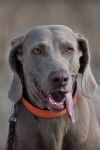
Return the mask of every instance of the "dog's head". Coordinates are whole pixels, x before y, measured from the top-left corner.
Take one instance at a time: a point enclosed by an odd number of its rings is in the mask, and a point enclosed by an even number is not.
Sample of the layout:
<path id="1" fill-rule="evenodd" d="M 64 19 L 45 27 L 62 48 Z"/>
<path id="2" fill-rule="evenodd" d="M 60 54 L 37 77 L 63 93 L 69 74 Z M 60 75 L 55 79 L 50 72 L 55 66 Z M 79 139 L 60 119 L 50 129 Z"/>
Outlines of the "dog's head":
<path id="1" fill-rule="evenodd" d="M 86 39 L 81 35 L 75 33 L 67 27 L 58 25 L 46 26 L 38 27 L 34 28 L 24 36 L 19 37 L 11 42 L 12 47 L 9 58 L 10 65 L 14 74 L 13 81 L 9 93 L 9 97 L 12 101 L 17 102 L 21 97 L 26 92 L 29 98 L 33 104 L 39 107 L 53 109 L 63 109 L 66 98 L 68 93 L 73 93 L 74 84 L 76 80 L 78 73 L 82 73 L 82 91 L 85 97 L 89 97 L 92 95 L 96 87 L 96 83 L 90 68 L 90 56 L 88 43 Z"/>

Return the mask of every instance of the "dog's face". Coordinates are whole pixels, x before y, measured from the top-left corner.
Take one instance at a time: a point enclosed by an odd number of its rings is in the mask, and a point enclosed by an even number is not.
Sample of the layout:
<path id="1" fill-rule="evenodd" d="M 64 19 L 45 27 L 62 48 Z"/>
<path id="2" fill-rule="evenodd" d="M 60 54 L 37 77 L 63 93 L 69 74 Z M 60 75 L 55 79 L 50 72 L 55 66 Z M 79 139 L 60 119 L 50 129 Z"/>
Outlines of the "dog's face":
<path id="1" fill-rule="evenodd" d="M 65 101 L 67 96 L 67 92 L 72 94 L 73 90 L 73 85 L 77 76 L 78 72 L 84 74 L 85 71 L 89 63 L 89 51 L 87 45 L 87 41 L 82 37 L 81 36 L 74 33 L 68 28 L 64 26 L 45 26 L 41 27 L 37 27 L 32 30 L 26 35 L 18 38 L 19 39 L 14 40 L 12 44 L 13 48 L 12 53 L 10 56 L 10 63 L 13 70 L 19 77 L 21 81 L 21 77 L 23 78 L 25 87 L 29 98 L 33 101 L 32 103 L 39 107 L 55 110 L 63 109 L 65 106 Z M 92 86 L 94 90 L 94 86 L 95 82 L 93 77 L 90 72 L 89 70 L 88 73 L 90 77 L 91 75 L 92 81 Z M 12 60 L 12 56 L 15 56 L 16 62 Z M 21 91 L 19 95 L 21 96 L 22 95 L 22 91 Z M 83 90 L 85 91 L 86 90 L 83 86 Z M 23 85 L 22 84 L 20 90 L 23 90 L 21 89 Z M 84 81 L 83 84 L 85 84 Z M 16 64 L 11 64 L 14 63 Z"/>
<path id="2" fill-rule="evenodd" d="M 70 30 L 67 29 L 63 27 L 57 27 L 53 26 L 55 27 L 41 27 L 34 30 L 29 33 L 28 34 L 23 43 L 23 62 L 22 60 L 23 65 L 23 69 L 26 85 L 27 90 L 32 99 L 32 95 L 34 95 L 34 89 L 36 94 L 37 91 L 38 96 L 42 99 L 48 99 L 52 98 L 52 102 L 53 103 L 49 102 L 49 107 L 59 109 L 63 107 L 62 103 L 59 103 L 63 101 L 64 101 L 65 95 L 65 93 L 70 92 L 72 93 L 72 89 L 73 83 L 78 72 L 80 66 L 79 59 L 82 55 L 82 53 L 78 48 L 77 40 L 74 33 Z M 57 103 L 54 105 L 52 104 Z"/>

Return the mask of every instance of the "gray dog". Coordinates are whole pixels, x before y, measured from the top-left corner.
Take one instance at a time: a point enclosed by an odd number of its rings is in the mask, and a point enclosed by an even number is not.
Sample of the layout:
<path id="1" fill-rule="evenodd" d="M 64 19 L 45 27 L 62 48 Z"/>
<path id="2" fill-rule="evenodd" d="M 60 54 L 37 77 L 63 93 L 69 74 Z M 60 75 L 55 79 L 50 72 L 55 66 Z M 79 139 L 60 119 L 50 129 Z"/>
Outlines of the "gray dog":
<path id="1" fill-rule="evenodd" d="M 100 91 L 98 87 L 91 71 L 90 64 L 90 56 L 88 43 L 86 39 L 80 34 L 74 33 L 72 30 L 65 26 L 59 25 L 51 25 L 49 26 L 42 26 L 33 28 L 32 30 L 25 35 L 19 37 L 12 41 L 12 48 L 9 59 L 10 65 L 14 74 L 14 76 L 11 87 L 9 93 L 9 97 L 16 105 L 16 110 L 17 120 L 15 129 L 14 150 L 100 150 Z M 38 116 L 38 114 L 33 115 L 27 108 L 23 102 L 22 97 L 33 107 L 38 110 L 44 113 L 44 116 L 47 115 L 46 118 Z M 49 118 L 48 114 L 57 114 L 64 111 L 66 112 L 62 115 Z M 75 102 L 72 101 L 75 99 Z"/>

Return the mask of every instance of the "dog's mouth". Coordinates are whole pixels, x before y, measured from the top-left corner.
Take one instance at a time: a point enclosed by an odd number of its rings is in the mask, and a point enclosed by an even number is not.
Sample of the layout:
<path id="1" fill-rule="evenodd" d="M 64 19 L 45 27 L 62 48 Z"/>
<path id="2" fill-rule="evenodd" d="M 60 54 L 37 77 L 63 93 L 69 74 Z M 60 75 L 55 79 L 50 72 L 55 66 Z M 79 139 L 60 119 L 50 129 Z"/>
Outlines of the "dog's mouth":
<path id="1" fill-rule="evenodd" d="M 45 100 L 47 103 L 48 110 L 49 109 L 52 111 L 59 111 L 65 109 L 67 109 L 68 115 L 72 122 L 74 123 L 75 121 L 74 113 L 73 106 L 73 102 L 72 93 L 71 92 L 63 91 L 64 92 L 60 91 L 55 91 L 57 92 L 53 92 L 49 94 L 49 95 Z"/>
<path id="2" fill-rule="evenodd" d="M 73 102 L 72 93 L 69 91 L 64 91 L 66 90 L 62 91 L 60 90 L 58 91 L 54 90 L 53 92 L 49 92 L 49 94 L 47 94 L 37 86 L 37 88 L 42 98 L 43 102 L 47 103 L 46 104 L 47 109 L 48 109 L 52 111 L 59 111 L 65 109 L 67 109 L 68 114 L 72 122 L 75 122 L 74 113 L 73 106 Z"/>
<path id="3" fill-rule="evenodd" d="M 61 110 L 64 109 L 65 105 L 66 93 L 67 92 L 58 91 L 54 91 L 56 92 L 51 92 L 48 96 L 47 100 L 49 109 L 57 110 Z"/>

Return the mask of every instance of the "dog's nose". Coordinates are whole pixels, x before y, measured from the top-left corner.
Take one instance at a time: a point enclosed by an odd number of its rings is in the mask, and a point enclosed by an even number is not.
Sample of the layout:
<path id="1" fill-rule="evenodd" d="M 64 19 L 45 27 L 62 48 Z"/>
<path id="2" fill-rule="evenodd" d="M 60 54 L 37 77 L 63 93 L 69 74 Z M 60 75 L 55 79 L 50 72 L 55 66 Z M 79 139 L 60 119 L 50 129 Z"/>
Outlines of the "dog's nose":
<path id="1" fill-rule="evenodd" d="M 67 71 L 62 70 L 60 71 L 54 71 L 50 74 L 50 78 L 53 85 L 56 86 L 65 86 L 67 84 L 69 77 L 69 75 Z"/>

